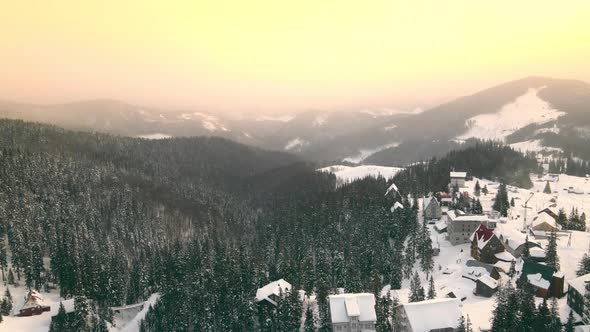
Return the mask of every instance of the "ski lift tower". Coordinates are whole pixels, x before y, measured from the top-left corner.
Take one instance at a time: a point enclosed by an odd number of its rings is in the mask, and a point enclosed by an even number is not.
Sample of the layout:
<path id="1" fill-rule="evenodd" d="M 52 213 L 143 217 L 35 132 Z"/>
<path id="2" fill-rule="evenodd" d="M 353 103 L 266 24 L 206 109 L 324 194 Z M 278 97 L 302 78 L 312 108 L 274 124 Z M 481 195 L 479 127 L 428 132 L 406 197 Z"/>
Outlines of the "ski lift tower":
<path id="1" fill-rule="evenodd" d="M 528 203 L 532 198 L 534 196 L 534 192 L 531 192 L 531 193 L 528 199 L 525 201 L 524 206 L 524 216 L 522 232 L 525 233 L 526 233 L 527 222 L 527 217 Z"/>

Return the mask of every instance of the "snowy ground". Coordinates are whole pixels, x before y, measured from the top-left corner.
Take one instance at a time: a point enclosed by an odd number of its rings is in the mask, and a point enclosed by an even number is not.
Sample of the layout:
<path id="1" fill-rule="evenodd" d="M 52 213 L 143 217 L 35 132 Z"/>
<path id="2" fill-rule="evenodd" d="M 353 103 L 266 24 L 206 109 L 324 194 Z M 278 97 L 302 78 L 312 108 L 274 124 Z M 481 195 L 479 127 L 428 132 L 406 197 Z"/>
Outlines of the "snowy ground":
<path id="1" fill-rule="evenodd" d="M 152 134 L 148 134 L 136 136 L 139 138 L 143 138 L 146 139 L 155 140 L 171 138 L 172 136 L 166 134 L 160 133 L 156 133 Z"/>
<path id="2" fill-rule="evenodd" d="M 339 165 L 334 165 L 318 169 L 318 171 L 326 172 L 330 172 L 336 175 L 339 183 L 344 183 L 351 182 L 355 180 L 364 178 L 369 176 L 376 177 L 381 176 L 387 179 L 394 177 L 403 168 L 393 167 L 377 166 L 371 165 L 353 166 L 355 167 Z"/>
<path id="3" fill-rule="evenodd" d="M 512 102 L 505 105 L 496 113 L 481 114 L 467 120 L 466 125 L 468 128 L 467 132 L 457 137 L 459 139 L 476 138 L 490 140 L 502 140 L 507 136 L 513 133 L 517 130 L 533 123 L 542 124 L 556 119 L 565 113 L 552 108 L 547 102 L 538 97 L 538 92 L 542 89 L 529 89 L 525 94 L 517 98 Z"/>
<path id="4" fill-rule="evenodd" d="M 28 290 L 24 284 L 24 277 L 22 276 L 19 287 L 8 286 L 13 299 L 13 310 L 11 316 L 3 316 L 3 321 L 0 325 L 0 332 L 6 331 L 13 332 L 48 332 L 52 316 L 56 315 L 59 309 L 60 301 L 62 301 L 67 309 L 69 306 L 73 308 L 73 299 L 65 300 L 59 296 L 59 290 L 52 290 L 48 293 L 40 292 L 44 299 L 44 305 L 50 306 L 50 312 L 45 312 L 39 315 L 28 317 L 20 317 L 14 316 L 24 304 L 26 295 L 28 294 Z M 150 304 L 154 305 L 160 294 L 152 294 L 143 307 L 141 311 L 132 317 L 127 317 L 114 322 L 117 326 L 109 326 L 109 331 L 114 332 L 139 332 L 139 323 L 145 316 Z M 4 296 L 5 291 L 7 286 L 2 282 L 0 284 L 0 296 Z"/>
<path id="5" fill-rule="evenodd" d="M 454 246 L 444 238 L 446 233 L 440 234 L 430 225 L 434 247 L 440 246 L 440 255 L 435 257 L 434 276 L 437 297 L 444 297 L 448 292 L 453 291 L 464 294 L 467 298 L 462 304 L 464 314 L 469 315 L 474 327 L 484 329 L 489 328 L 492 311 L 494 307 L 494 297 L 490 298 L 480 297 L 474 295 L 475 282 L 462 277 L 463 273 L 471 269 L 464 264 L 470 257 L 470 244 L 466 244 Z M 585 212 L 588 216 L 590 212 L 590 180 L 585 178 L 564 175 L 560 175 L 559 181 L 550 185 L 555 194 L 542 194 L 546 182 L 536 182 L 536 175 L 532 179 L 535 185 L 531 190 L 509 187 L 509 198 L 515 197 L 516 206 L 509 211 L 511 216 L 506 224 L 499 224 L 497 228 L 518 232 L 522 229 L 524 218 L 524 201 L 534 194 L 528 204 L 527 223 L 530 223 L 538 211 L 552 204 L 549 200 L 556 198 L 557 209 L 564 208 L 568 214 L 572 207 L 577 207 L 580 213 Z M 567 291 L 567 281 L 576 277 L 575 273 L 579 261 L 588 250 L 590 243 L 590 233 L 573 231 L 570 245 L 568 245 L 568 236 L 558 237 L 558 253 L 561 265 L 561 271 L 565 273 Z M 498 188 L 498 183 L 479 179 L 481 186 L 487 185 L 489 193 L 480 197 L 484 210 L 491 210 L 492 201 Z M 409 280 L 404 280 L 401 290 L 392 292 L 403 303 L 407 302 L 409 293 Z M 566 297 L 558 300 L 562 322 L 566 320 L 570 310 L 567 306 Z M 462 191 L 473 193 L 476 179 L 468 181 Z M 582 189 L 585 193 L 581 195 L 562 190 L 570 187 Z M 421 273 L 422 283 L 427 291 L 428 283 L 425 275 Z M 546 240 L 532 239 L 546 247 Z M 418 264 L 414 270 L 419 270 Z M 384 293 L 389 288 L 385 286 Z"/>
<path id="6" fill-rule="evenodd" d="M 361 149 L 358 154 L 344 158 L 342 161 L 355 163 L 359 163 L 363 161 L 370 156 L 375 153 L 389 148 L 397 147 L 400 143 L 394 142 L 391 143 L 379 146 L 375 148 L 367 149 Z"/>

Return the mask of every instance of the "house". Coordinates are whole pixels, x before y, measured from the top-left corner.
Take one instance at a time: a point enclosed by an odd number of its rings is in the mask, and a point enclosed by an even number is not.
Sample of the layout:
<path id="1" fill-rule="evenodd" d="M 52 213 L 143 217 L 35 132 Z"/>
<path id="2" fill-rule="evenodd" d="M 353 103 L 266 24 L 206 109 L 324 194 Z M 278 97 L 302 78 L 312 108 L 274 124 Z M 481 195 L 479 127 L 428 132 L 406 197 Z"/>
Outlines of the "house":
<path id="1" fill-rule="evenodd" d="M 433 220 L 433 219 L 437 220 L 441 219 L 442 214 L 441 211 L 441 207 L 437 199 L 433 196 L 428 196 L 430 197 L 425 197 L 423 200 L 423 211 L 424 219 L 427 220 Z"/>
<path id="2" fill-rule="evenodd" d="M 550 214 L 545 212 L 541 212 L 536 216 L 534 217 L 530 227 L 535 237 L 547 237 L 547 234 L 553 232 L 557 232 L 561 230 L 561 227 L 557 223 L 555 218 Z"/>
<path id="3" fill-rule="evenodd" d="M 469 243 L 471 235 L 475 232 L 480 225 L 488 221 L 488 217 L 484 215 L 469 215 L 460 210 L 451 210 L 447 212 L 447 227 L 448 239 L 453 245 Z"/>
<path id="4" fill-rule="evenodd" d="M 400 305 L 394 308 L 394 313 L 396 325 L 393 331 L 400 332 L 453 332 L 457 327 L 460 319 L 463 315 L 461 308 L 461 301 L 456 298 L 447 298 L 443 299 L 436 299 L 410 303 Z"/>
<path id="5" fill-rule="evenodd" d="M 589 317 L 584 317 L 583 312 L 584 314 L 584 296 L 586 292 L 586 286 L 590 281 L 590 274 L 587 274 L 568 281 L 567 299 L 567 303 L 570 308 L 579 315 L 585 319 L 585 321 L 588 321 Z"/>
<path id="6" fill-rule="evenodd" d="M 536 292 L 536 296 L 545 298 L 550 297 L 556 297 L 560 298 L 563 296 L 564 284 L 564 276 L 562 272 L 557 271 L 552 267 L 535 261 L 529 258 L 524 260 L 524 262 L 521 273 L 525 275 L 530 285 L 532 285 Z"/>
<path id="7" fill-rule="evenodd" d="M 375 326 L 376 321 L 375 302 L 375 298 L 373 294 L 369 293 L 355 293 L 357 294 L 348 293 L 348 294 L 329 295 L 330 314 L 332 323 L 333 331 L 338 332 L 363 332 L 376 331 Z"/>
<path id="8" fill-rule="evenodd" d="M 491 229 L 487 228 L 484 224 L 480 224 L 476 231 L 471 236 L 471 256 L 477 260 L 485 263 L 492 264 L 497 261 L 495 255 L 505 251 L 505 249 L 501 241 L 499 240 Z"/>
<path id="9" fill-rule="evenodd" d="M 445 192 L 440 192 L 439 195 L 441 202 L 440 200 L 440 205 L 443 206 L 447 207 L 451 205 L 452 203 L 452 199 L 451 195 Z"/>
<path id="10" fill-rule="evenodd" d="M 488 297 L 492 297 L 497 291 L 499 287 L 498 281 L 493 278 L 489 275 L 484 275 L 476 280 L 476 286 L 474 294 L 478 296 Z"/>
<path id="11" fill-rule="evenodd" d="M 19 311 L 18 315 L 16 316 L 23 317 L 37 315 L 50 311 L 50 306 L 44 305 L 43 297 L 40 293 L 32 289 L 28 294 L 25 302 L 23 306 Z"/>
<path id="12" fill-rule="evenodd" d="M 255 301 L 258 303 L 270 304 L 276 307 L 277 301 L 281 294 L 292 290 L 292 285 L 283 279 L 281 279 L 272 282 L 257 290 Z"/>
<path id="13" fill-rule="evenodd" d="M 502 242 L 505 248 L 512 256 L 516 258 L 520 258 L 526 246 L 531 251 L 535 248 L 541 249 L 541 245 L 538 243 L 530 241 L 530 238 L 527 243 L 526 235 L 519 232 L 515 230 L 509 229 L 497 229 L 495 232 L 498 237 Z"/>
<path id="14" fill-rule="evenodd" d="M 449 187 L 451 188 L 456 186 L 460 188 L 465 186 L 465 181 L 467 176 L 467 172 L 459 172 L 451 171 L 450 174 L 450 182 Z"/>

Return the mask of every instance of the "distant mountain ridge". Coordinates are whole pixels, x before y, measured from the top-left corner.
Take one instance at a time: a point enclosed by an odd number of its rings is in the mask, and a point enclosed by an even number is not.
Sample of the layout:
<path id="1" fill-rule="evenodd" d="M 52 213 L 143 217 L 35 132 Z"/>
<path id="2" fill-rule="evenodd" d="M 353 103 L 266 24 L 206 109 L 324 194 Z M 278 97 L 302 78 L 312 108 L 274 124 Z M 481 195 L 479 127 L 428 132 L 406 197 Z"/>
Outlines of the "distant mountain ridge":
<path id="1" fill-rule="evenodd" d="M 202 111 L 164 110 L 137 106 L 113 100 L 96 100 L 54 105 L 38 105 L 0 102 L 0 117 L 38 121 L 72 129 L 105 132 L 128 136 L 155 138 L 194 136 L 219 136 L 250 145 L 293 153 L 312 161 L 332 161 L 398 166 L 443 155 L 448 151 L 472 144 L 472 138 L 500 140 L 518 149 L 535 151 L 541 153 L 572 153 L 580 158 L 590 160 L 590 152 L 587 148 L 590 138 L 590 84 L 581 81 L 536 77 L 528 77 L 495 86 L 426 110 L 366 109 L 336 112 L 312 111 L 274 116 L 267 115 L 245 116 L 238 119 Z"/>

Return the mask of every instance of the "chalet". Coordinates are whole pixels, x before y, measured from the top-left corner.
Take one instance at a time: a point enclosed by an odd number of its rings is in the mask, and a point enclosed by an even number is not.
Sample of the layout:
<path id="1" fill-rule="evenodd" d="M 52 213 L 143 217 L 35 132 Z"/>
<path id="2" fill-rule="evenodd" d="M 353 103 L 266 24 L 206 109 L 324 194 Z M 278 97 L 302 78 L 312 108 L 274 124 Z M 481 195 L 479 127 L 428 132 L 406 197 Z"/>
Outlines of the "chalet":
<path id="1" fill-rule="evenodd" d="M 257 290 L 256 297 L 255 299 L 257 303 L 265 304 L 269 304 L 275 306 L 277 305 L 277 301 L 281 294 L 292 290 L 292 285 L 283 279 L 281 279 L 272 282 Z"/>
<path id="2" fill-rule="evenodd" d="M 579 315 L 585 319 L 585 321 L 588 321 L 589 317 L 584 317 L 584 296 L 586 292 L 586 286 L 590 281 L 590 274 L 587 274 L 568 281 L 567 299 L 567 303 L 570 308 Z"/>
<path id="3" fill-rule="evenodd" d="M 25 302 L 23 306 L 19 311 L 20 312 L 16 316 L 23 317 L 37 315 L 50 311 L 50 306 L 44 305 L 43 296 L 35 290 L 31 290 L 28 294 Z"/>
<path id="4" fill-rule="evenodd" d="M 460 210 L 452 210 L 447 212 L 447 227 L 448 239 L 453 245 L 469 243 L 471 235 L 475 232 L 480 225 L 488 221 L 488 217 L 484 215 L 469 215 Z"/>
<path id="5" fill-rule="evenodd" d="M 329 295 L 330 314 L 332 323 L 333 331 L 362 332 L 376 331 L 375 324 L 377 319 L 375 309 L 375 298 L 373 294 L 369 293 L 359 293 L 355 294 L 349 293 L 347 294 Z"/>
<path id="6" fill-rule="evenodd" d="M 521 257 L 525 247 L 528 247 L 529 251 L 533 251 L 534 248 L 541 249 L 541 245 L 538 243 L 530 241 L 530 238 L 527 243 L 526 235 L 514 230 L 503 229 L 501 230 L 496 230 L 496 234 L 503 244 L 505 248 L 513 257 L 517 258 Z"/>
<path id="7" fill-rule="evenodd" d="M 450 171 L 450 182 L 449 187 L 451 188 L 456 186 L 460 188 L 464 187 L 467 175 L 467 173 L 465 172 L 456 172 L 452 171 L 451 173 Z"/>
<path id="8" fill-rule="evenodd" d="M 474 293 L 475 295 L 480 296 L 487 297 L 491 297 L 495 294 L 499 287 L 498 281 L 489 275 L 484 275 L 476 280 L 476 287 Z"/>
<path id="9" fill-rule="evenodd" d="M 400 305 L 394 308 L 395 324 L 394 331 L 399 332 L 453 332 L 457 328 L 460 319 L 463 315 L 461 308 L 461 301 L 457 298 L 446 298 L 444 299 L 436 299 L 410 303 Z"/>
<path id="10" fill-rule="evenodd" d="M 544 238 L 548 237 L 548 234 L 552 232 L 557 232 L 561 230 L 561 227 L 557 223 L 555 218 L 548 213 L 542 212 L 535 216 L 530 226 L 531 229 L 536 239 L 537 237 Z"/>
<path id="11" fill-rule="evenodd" d="M 522 273 L 526 276 L 529 283 L 535 290 L 536 296 L 545 298 L 550 297 L 556 297 L 560 298 L 563 296 L 564 286 L 564 276 L 562 272 L 557 271 L 552 267 L 536 262 L 531 259 L 525 259 L 522 269 Z"/>
<path id="12" fill-rule="evenodd" d="M 496 254 L 500 253 L 505 251 L 503 244 L 496 236 L 493 231 L 482 224 L 480 224 L 476 231 L 471 236 L 471 256 L 477 260 L 485 263 L 492 264 L 497 261 Z"/>
<path id="13" fill-rule="evenodd" d="M 437 199 L 433 196 L 428 196 L 430 197 L 425 197 L 423 200 L 423 211 L 424 219 L 427 220 L 437 220 L 441 219 L 442 214 L 441 211 L 441 207 Z"/>

